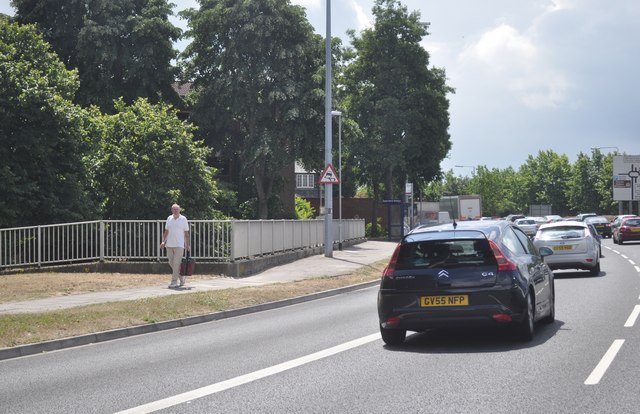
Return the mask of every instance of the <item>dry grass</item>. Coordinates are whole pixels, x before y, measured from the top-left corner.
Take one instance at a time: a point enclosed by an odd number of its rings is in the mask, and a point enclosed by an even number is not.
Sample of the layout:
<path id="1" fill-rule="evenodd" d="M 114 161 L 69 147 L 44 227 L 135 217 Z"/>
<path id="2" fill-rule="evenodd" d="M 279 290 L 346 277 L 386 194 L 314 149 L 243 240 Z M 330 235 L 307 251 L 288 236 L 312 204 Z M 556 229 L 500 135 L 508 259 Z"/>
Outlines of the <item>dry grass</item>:
<path id="1" fill-rule="evenodd" d="M 378 279 L 387 261 L 383 260 L 362 268 L 348 275 L 316 278 L 293 282 L 254 287 L 210 291 L 93 305 L 37 314 L 20 314 L 0 315 L 0 347 L 9 347 L 113 329 L 159 322 L 255 305 L 374 280 Z M 4 302 L 134 287 L 162 284 L 167 282 L 168 275 L 90 274 L 29 274 L 7 275 L 0 278 L 0 290 Z"/>
<path id="2" fill-rule="evenodd" d="M 20 301 L 25 301 L 50 297 L 133 288 L 138 287 L 165 285 L 170 282 L 170 275 L 146 274 L 95 273 L 20 273 L 0 276 L 0 292 L 2 292 L 0 303 Z M 189 280 L 199 280 L 216 278 L 214 276 L 199 276 L 193 275 Z"/>

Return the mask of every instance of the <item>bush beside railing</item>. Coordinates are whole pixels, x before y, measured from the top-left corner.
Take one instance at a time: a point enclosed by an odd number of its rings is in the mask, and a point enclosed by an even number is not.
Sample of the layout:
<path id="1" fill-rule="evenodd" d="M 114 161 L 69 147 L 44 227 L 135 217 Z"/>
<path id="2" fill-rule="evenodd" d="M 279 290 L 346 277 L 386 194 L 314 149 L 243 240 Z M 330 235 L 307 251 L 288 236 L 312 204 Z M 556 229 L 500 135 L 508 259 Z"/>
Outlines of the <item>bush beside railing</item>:
<path id="1" fill-rule="evenodd" d="M 0 269 L 41 266 L 70 263 L 105 261 L 131 261 L 148 260 L 159 261 L 167 255 L 159 246 L 165 220 L 101 220 L 84 222 L 4 229 L 0 229 Z M 198 260 L 230 262 L 256 256 L 324 245 L 324 220 L 190 220 L 192 256 Z M 364 220 L 342 220 L 342 241 L 361 239 L 365 237 Z M 334 243 L 340 241 L 339 221 L 334 219 L 333 232 Z"/>

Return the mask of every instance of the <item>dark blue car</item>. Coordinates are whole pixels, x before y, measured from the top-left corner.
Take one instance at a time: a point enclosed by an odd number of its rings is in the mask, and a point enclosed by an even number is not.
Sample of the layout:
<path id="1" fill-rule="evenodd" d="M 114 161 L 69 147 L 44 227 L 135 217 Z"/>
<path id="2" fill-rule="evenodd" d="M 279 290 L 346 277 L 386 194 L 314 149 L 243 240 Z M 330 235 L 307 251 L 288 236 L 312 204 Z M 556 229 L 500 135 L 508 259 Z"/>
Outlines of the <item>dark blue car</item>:
<path id="1" fill-rule="evenodd" d="M 522 340 L 532 340 L 535 322 L 541 319 L 551 324 L 555 319 L 554 275 L 542 258 L 553 253 L 551 249 L 544 247 L 538 250 L 527 235 L 509 221 L 498 221 L 465 221 L 430 227 L 418 227 L 401 240 L 383 274 L 378 295 L 378 310 L 380 331 L 384 342 L 389 345 L 398 345 L 404 342 L 407 331 L 421 331 L 437 327 L 480 325 L 504 325 L 512 327 Z"/>

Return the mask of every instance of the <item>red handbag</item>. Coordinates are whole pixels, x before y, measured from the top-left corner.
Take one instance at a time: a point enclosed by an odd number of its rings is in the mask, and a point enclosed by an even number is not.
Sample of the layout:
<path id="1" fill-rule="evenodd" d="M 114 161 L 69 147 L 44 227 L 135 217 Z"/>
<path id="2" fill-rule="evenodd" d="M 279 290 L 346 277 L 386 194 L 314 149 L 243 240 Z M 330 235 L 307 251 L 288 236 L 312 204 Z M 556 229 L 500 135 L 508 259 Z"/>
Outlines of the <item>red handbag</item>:
<path id="1" fill-rule="evenodd" d="M 187 250 L 186 257 L 182 258 L 182 261 L 180 266 L 180 270 L 179 272 L 180 276 L 192 276 L 194 271 L 195 265 L 195 258 L 191 257 L 189 252 Z"/>

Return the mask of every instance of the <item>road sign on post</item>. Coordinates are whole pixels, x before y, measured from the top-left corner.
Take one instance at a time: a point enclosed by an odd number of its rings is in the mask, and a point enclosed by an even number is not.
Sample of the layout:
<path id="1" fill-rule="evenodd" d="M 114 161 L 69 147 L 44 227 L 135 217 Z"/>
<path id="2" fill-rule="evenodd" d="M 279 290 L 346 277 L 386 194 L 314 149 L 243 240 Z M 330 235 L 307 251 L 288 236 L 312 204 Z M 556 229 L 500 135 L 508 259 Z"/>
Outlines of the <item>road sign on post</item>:
<path id="1" fill-rule="evenodd" d="M 331 164 L 327 164 L 327 165 L 320 177 L 319 183 L 322 184 L 339 184 L 340 180 L 333 167 Z"/>

